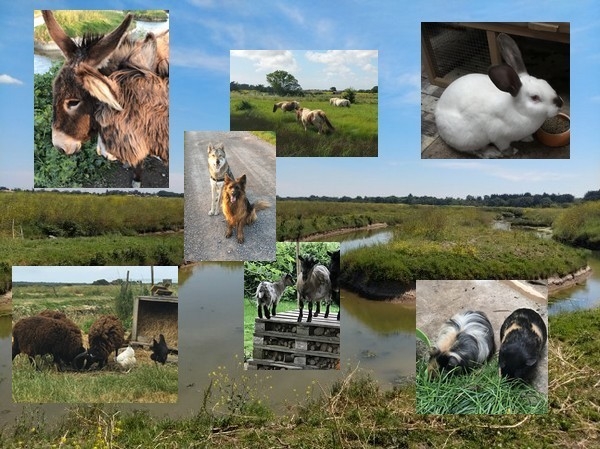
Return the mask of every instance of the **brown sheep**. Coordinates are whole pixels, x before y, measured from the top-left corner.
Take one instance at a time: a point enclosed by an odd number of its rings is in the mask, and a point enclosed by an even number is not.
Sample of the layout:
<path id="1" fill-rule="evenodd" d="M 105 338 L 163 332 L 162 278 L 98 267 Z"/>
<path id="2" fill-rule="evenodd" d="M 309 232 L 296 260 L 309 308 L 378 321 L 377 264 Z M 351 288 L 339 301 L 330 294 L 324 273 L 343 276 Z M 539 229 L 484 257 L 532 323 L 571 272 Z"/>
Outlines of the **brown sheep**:
<path id="1" fill-rule="evenodd" d="M 80 329 L 67 321 L 39 315 L 20 319 L 13 327 L 12 360 L 20 353 L 26 353 L 34 364 L 35 355 L 42 355 L 51 354 L 58 369 L 62 370 L 61 363 L 74 365 L 78 356 L 85 353 Z"/>
<path id="2" fill-rule="evenodd" d="M 118 354 L 118 350 L 123 344 L 125 340 L 124 335 L 124 328 L 119 318 L 113 315 L 104 315 L 97 319 L 90 327 L 88 335 L 88 340 L 89 348 L 85 353 L 78 356 L 78 361 L 84 358 L 86 367 L 89 369 L 94 363 L 98 363 L 98 369 L 102 369 L 107 364 L 110 353 L 114 351 L 116 357 Z"/>

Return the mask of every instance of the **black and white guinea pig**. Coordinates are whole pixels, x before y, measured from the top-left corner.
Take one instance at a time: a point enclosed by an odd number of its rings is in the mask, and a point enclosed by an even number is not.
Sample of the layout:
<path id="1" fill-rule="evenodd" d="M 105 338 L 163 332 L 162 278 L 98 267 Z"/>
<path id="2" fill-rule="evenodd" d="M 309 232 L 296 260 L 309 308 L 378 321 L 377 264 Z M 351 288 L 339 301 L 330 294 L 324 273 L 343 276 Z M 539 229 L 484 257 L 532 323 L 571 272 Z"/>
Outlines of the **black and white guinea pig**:
<path id="1" fill-rule="evenodd" d="M 491 324 L 485 313 L 480 311 L 464 311 L 456 314 L 441 327 L 439 335 L 435 345 L 430 352 L 430 357 L 427 369 L 429 377 L 436 377 L 440 371 L 450 371 L 456 368 L 465 373 L 491 359 L 495 352 L 494 332 Z"/>
<path id="2" fill-rule="evenodd" d="M 527 382 L 531 381 L 538 363 L 542 356 L 547 339 L 547 328 L 541 316 L 532 309 L 520 308 L 511 313 L 501 326 L 500 334 L 499 366 L 501 375 L 513 379 L 521 379 Z"/>

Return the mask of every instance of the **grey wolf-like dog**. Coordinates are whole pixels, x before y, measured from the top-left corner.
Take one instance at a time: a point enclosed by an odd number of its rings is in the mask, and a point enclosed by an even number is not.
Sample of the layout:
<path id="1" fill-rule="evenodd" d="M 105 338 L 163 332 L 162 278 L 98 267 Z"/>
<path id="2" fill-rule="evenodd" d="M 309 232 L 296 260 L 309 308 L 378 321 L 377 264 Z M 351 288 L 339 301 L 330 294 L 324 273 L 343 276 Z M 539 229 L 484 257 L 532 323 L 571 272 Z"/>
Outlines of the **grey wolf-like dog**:
<path id="1" fill-rule="evenodd" d="M 208 155 L 208 165 L 210 177 L 211 191 L 211 207 L 208 213 L 210 215 L 218 215 L 221 208 L 220 204 L 222 191 L 226 175 L 232 178 L 234 177 L 226 158 L 226 155 L 223 143 L 213 144 L 209 142 L 207 151 Z"/>

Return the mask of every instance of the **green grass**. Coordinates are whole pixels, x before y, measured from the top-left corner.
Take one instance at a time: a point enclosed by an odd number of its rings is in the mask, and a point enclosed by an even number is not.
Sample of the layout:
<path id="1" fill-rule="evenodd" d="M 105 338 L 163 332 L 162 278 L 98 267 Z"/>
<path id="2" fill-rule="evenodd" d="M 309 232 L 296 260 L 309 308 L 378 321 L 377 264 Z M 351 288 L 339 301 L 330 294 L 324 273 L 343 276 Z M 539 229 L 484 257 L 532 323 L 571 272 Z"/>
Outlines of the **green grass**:
<path id="1" fill-rule="evenodd" d="M 321 109 L 325 112 L 335 128 L 334 132 L 324 135 L 319 135 L 314 127 L 305 132 L 302 125 L 298 123 L 294 112 L 272 111 L 274 103 L 285 100 L 274 96 L 262 96 L 251 93 L 232 92 L 230 99 L 230 130 L 266 130 L 275 131 L 277 136 L 277 156 L 376 156 L 378 143 L 377 94 L 357 94 L 357 103 L 348 108 L 340 108 L 329 105 L 329 95 L 306 96 L 300 99 L 301 106 L 311 109 Z"/>
<path id="2" fill-rule="evenodd" d="M 554 226 L 555 238 L 566 243 L 596 250 L 600 249 L 600 201 L 589 201 L 565 210 L 555 221 Z"/>
<path id="3" fill-rule="evenodd" d="M 538 414 L 547 412 L 547 397 L 521 382 L 510 382 L 498 375 L 498 364 L 496 358 L 484 367 L 473 371 L 467 375 L 453 375 L 445 373 L 433 380 L 428 378 L 425 361 L 418 363 L 416 381 L 416 413 L 423 414 Z"/>
<path id="4" fill-rule="evenodd" d="M 106 34 L 119 26 L 124 18 L 124 14 L 118 11 L 69 10 L 62 11 L 53 11 L 55 18 L 59 24 L 70 37 L 82 37 L 85 33 L 96 34 Z M 52 41 L 45 24 L 35 28 L 34 33 L 34 39 L 44 42 L 50 42 Z M 133 22 L 130 28 L 134 28 L 135 24 Z"/>
<path id="5" fill-rule="evenodd" d="M 143 364 L 139 364 L 128 373 L 108 370 L 85 372 L 59 372 L 49 362 L 41 363 L 40 369 L 33 368 L 26 356 L 20 355 L 13 361 L 12 396 L 14 402 L 47 403 L 122 403 L 143 402 L 148 403 L 177 402 L 178 380 L 177 366 L 172 364 L 156 366 L 153 361 Z"/>

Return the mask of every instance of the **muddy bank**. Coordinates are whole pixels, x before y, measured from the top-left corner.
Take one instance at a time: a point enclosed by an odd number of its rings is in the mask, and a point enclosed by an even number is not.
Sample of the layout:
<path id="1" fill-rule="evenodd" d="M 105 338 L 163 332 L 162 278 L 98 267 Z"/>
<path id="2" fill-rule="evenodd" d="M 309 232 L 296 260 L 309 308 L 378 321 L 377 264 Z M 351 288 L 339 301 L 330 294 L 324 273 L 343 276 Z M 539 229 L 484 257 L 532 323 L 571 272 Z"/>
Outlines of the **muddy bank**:
<path id="1" fill-rule="evenodd" d="M 12 312 L 12 291 L 10 291 L 2 295 L 0 295 L 0 315 L 10 315 Z"/>
<path id="2" fill-rule="evenodd" d="M 589 266 L 583 267 L 575 272 L 562 277 L 552 277 L 548 278 L 548 290 L 549 294 L 555 293 L 560 290 L 578 285 L 586 280 L 591 275 L 592 271 L 591 267 Z"/>
<path id="3" fill-rule="evenodd" d="M 362 276 L 358 275 L 351 279 L 341 280 L 342 287 L 358 294 L 365 299 L 380 301 L 384 301 L 408 303 L 416 301 L 416 283 L 412 283 L 408 285 L 392 281 L 379 282 L 375 284 L 367 282 Z"/>
<path id="4" fill-rule="evenodd" d="M 311 234 L 300 239 L 300 242 L 308 242 L 325 237 L 333 236 L 348 233 L 360 231 L 364 231 L 380 229 L 388 227 L 387 223 L 377 223 L 370 225 L 362 227 L 343 228 L 332 231 Z"/>

